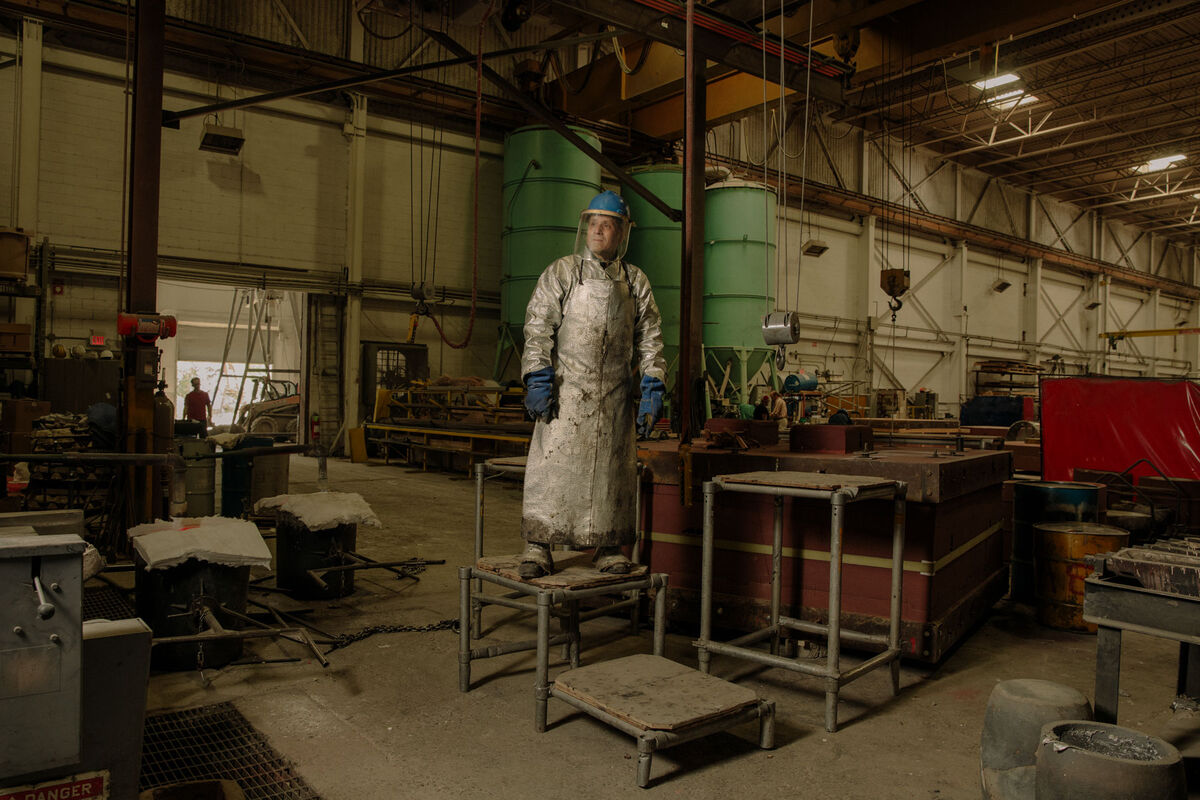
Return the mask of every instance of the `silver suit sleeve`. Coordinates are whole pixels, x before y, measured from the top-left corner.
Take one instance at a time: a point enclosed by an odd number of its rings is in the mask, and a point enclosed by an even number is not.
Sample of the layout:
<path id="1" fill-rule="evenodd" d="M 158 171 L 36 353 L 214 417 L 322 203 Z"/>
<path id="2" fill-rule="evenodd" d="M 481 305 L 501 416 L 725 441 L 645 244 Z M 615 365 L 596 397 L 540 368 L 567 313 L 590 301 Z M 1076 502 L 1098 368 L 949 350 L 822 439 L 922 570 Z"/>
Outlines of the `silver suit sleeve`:
<path id="1" fill-rule="evenodd" d="M 638 371 L 644 376 L 652 376 L 666 382 L 666 363 L 663 355 L 662 318 L 654 297 L 649 280 L 641 270 L 630 266 L 631 281 L 636 303 L 636 312 L 634 338 L 634 348 Z"/>
<path id="2" fill-rule="evenodd" d="M 524 329 L 524 346 L 521 364 L 522 378 L 530 373 L 552 365 L 552 356 L 557 332 L 562 319 L 562 307 L 571 278 L 571 266 L 568 259 L 558 259 L 545 269 L 536 284 L 526 309 Z"/>

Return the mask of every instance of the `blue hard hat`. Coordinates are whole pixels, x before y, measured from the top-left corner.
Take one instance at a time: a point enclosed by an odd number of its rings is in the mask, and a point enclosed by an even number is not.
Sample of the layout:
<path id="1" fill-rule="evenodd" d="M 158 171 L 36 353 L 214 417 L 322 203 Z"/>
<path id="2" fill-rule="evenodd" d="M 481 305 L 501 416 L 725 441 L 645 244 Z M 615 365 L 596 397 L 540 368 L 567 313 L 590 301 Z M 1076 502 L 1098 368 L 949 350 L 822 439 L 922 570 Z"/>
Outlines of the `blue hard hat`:
<path id="1" fill-rule="evenodd" d="M 630 219 L 629 208 L 626 202 L 617 194 L 609 189 L 593 197 L 584 213 L 598 213 L 621 218 L 627 221 Z"/>

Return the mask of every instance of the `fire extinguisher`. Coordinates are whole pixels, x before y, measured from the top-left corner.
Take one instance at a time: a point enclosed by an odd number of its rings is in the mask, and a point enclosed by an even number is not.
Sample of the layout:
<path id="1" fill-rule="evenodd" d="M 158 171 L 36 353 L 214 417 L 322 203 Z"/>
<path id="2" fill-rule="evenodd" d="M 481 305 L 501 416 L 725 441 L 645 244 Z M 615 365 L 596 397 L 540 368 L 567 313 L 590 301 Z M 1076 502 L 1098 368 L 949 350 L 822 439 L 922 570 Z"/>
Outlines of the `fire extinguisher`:
<path id="1" fill-rule="evenodd" d="M 311 416 L 310 425 L 310 442 L 314 445 L 318 443 L 320 438 L 319 423 L 319 414 L 314 412 Z"/>

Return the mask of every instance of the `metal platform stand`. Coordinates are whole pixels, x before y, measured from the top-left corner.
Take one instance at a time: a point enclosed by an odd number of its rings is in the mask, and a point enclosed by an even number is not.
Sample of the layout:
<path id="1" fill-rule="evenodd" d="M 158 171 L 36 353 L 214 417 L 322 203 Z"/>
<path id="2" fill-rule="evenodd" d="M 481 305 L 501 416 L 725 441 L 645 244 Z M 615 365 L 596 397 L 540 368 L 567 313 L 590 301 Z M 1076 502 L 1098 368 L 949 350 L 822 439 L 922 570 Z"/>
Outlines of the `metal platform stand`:
<path id="1" fill-rule="evenodd" d="M 475 548 L 475 563 L 478 564 L 483 557 L 485 486 L 487 480 L 504 475 L 524 477 L 526 465 L 526 456 L 515 456 L 490 459 L 475 465 L 476 491 Z M 472 638 L 479 639 L 482 628 L 482 610 L 484 605 L 493 604 L 533 612 L 537 610 L 535 604 L 526 599 L 521 599 L 523 592 L 510 592 L 500 595 L 483 593 L 483 579 L 475 579 L 471 598 L 471 622 Z M 629 596 L 583 613 L 580 622 L 626 608 L 630 609 L 631 631 L 635 635 L 640 627 L 640 592 L 634 591 Z M 637 492 L 635 502 L 635 517 L 639 525 L 638 535 L 633 547 L 631 560 L 636 564 L 640 563 L 641 532 L 640 527 L 642 492 L 641 477 L 643 465 L 639 462 Z M 556 560 L 562 558 L 562 554 L 556 554 Z"/>
<path id="2" fill-rule="evenodd" d="M 644 788 L 649 784 L 653 755 L 658 750 L 698 739 L 753 720 L 759 723 L 758 747 L 769 750 L 774 747 L 774 701 L 761 699 L 751 690 L 695 670 L 662 657 L 656 644 L 656 655 L 635 655 L 572 670 L 559 675 L 550 691 L 551 695 L 638 740 L 637 785 Z"/>
<path id="3" fill-rule="evenodd" d="M 700 637 L 694 644 L 699 650 L 699 671 L 708 673 L 713 652 L 823 678 L 826 692 L 825 727 L 828 732 L 836 732 L 840 688 L 873 669 L 890 664 L 893 697 L 899 692 L 900 633 L 906 485 L 899 481 L 869 477 L 795 472 L 755 472 L 715 477 L 703 484 L 704 498 Z M 726 643 L 712 642 L 714 507 L 717 493 L 724 491 L 769 495 L 775 498 L 772 558 L 770 625 Z M 842 563 L 842 537 L 846 504 L 873 499 L 891 499 L 894 503 L 889 633 L 885 636 L 842 629 L 840 619 Z M 828 625 L 781 615 L 783 497 L 827 500 L 831 503 Z M 827 658 L 824 665 L 785 657 L 778 652 L 781 636 L 786 629 L 827 637 Z M 883 652 L 846 670 L 840 667 L 840 647 L 843 640 L 865 646 L 883 646 Z M 763 652 L 748 646 L 769 639 L 771 652 Z"/>
<path id="4" fill-rule="evenodd" d="M 535 688 L 535 727 L 542 732 L 546 727 L 547 702 L 550 692 L 548 674 L 550 645 L 563 645 L 572 668 L 580 667 L 580 601 L 620 592 L 638 592 L 656 588 L 654 651 L 661 655 L 665 630 L 665 574 L 650 574 L 644 565 L 629 575 L 616 575 L 600 572 L 592 567 L 590 552 L 559 554 L 554 574 L 526 580 L 517 574 L 520 554 L 479 559 L 474 566 L 459 568 L 460 588 L 460 622 L 459 687 L 461 692 L 469 692 L 471 664 L 474 660 L 536 649 L 537 657 Z M 534 639 L 473 648 L 469 645 L 472 633 L 469 621 L 474 603 L 473 583 L 489 582 L 510 590 L 512 596 L 533 597 L 533 603 L 506 598 L 504 604 L 523 609 L 533 606 L 537 615 L 537 633 Z M 561 609 L 562 632 L 551 636 L 550 623 L 553 609 Z"/>

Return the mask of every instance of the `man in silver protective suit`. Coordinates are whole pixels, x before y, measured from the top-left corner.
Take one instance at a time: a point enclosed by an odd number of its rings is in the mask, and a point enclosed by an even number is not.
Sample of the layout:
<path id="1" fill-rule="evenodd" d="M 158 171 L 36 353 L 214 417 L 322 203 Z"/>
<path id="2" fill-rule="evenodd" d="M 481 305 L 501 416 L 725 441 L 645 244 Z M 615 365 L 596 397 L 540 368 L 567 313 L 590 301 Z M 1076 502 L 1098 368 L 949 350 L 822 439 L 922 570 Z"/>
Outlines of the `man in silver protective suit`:
<path id="1" fill-rule="evenodd" d="M 526 406 L 535 422 L 525 474 L 522 534 L 527 543 L 517 571 L 525 579 L 553 573 L 552 544 L 595 549 L 595 568 L 614 574 L 627 574 L 633 567 L 620 548 L 636 541 L 636 434 L 646 435 L 661 415 L 666 366 L 662 353 L 661 317 L 644 272 L 622 260 L 631 226 L 627 204 L 611 190 L 596 196 L 582 213 L 575 252 L 552 263 L 541 275 L 526 310 L 522 375 L 527 389 Z M 634 398 L 641 389 L 635 421 Z"/>

